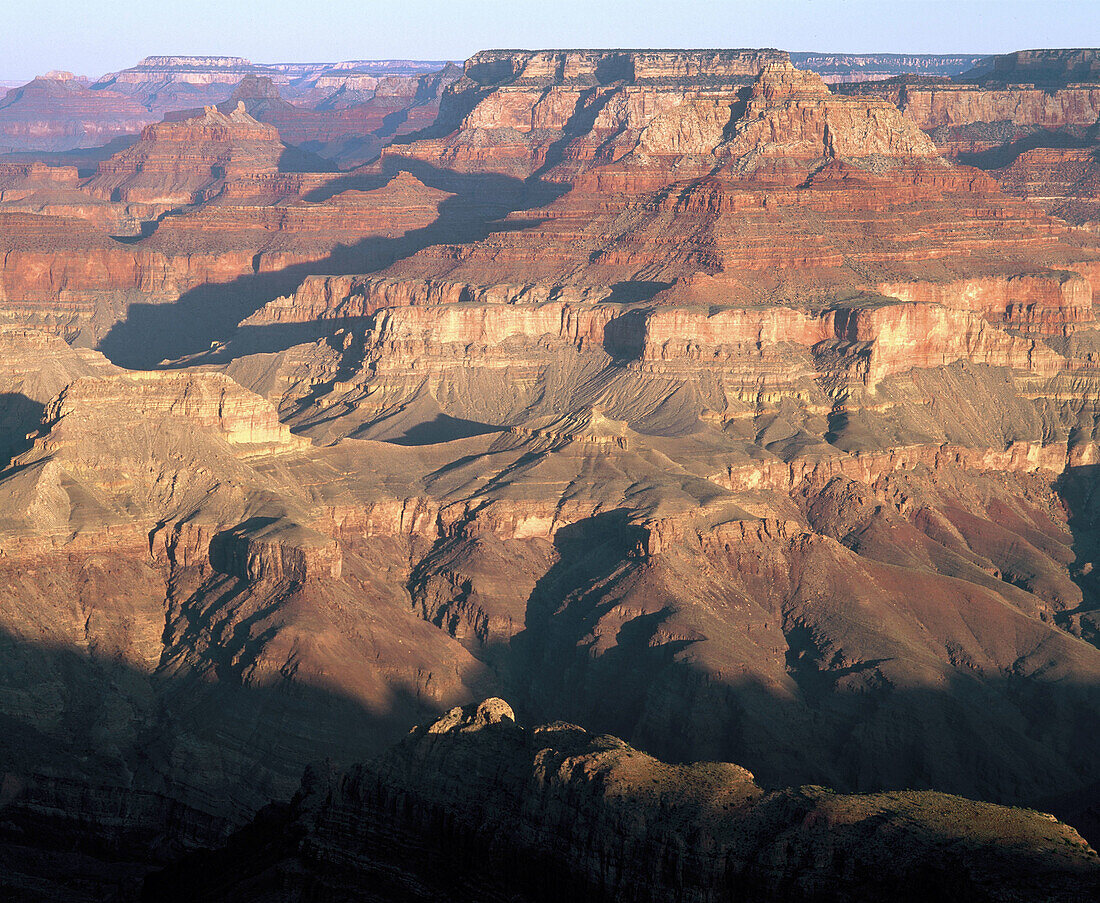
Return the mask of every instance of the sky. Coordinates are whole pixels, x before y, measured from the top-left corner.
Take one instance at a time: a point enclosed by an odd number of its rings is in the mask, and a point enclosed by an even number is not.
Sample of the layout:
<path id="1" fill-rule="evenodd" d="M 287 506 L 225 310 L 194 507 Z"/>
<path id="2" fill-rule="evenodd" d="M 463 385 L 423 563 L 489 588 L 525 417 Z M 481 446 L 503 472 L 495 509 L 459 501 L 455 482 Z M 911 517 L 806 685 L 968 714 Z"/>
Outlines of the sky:
<path id="1" fill-rule="evenodd" d="M 793 51 L 968 53 L 995 53 L 1027 48 L 1100 46 L 1100 0 L 763 0 L 450 0 L 54 0 L 0 0 L 0 79 L 17 81 L 58 68 L 93 77 L 130 66 L 146 55 L 205 54 L 244 56 L 255 62 L 307 62 L 395 58 L 462 60 L 483 48 L 775 47 Z"/>

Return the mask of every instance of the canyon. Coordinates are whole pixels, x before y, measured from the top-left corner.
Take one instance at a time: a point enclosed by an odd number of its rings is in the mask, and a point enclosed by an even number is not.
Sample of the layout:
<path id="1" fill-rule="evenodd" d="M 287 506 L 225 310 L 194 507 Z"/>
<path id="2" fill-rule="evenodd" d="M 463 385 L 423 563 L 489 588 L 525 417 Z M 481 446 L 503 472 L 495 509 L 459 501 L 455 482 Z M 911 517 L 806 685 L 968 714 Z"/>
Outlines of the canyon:
<path id="1" fill-rule="evenodd" d="M 395 61 L 295 68 L 231 58 L 156 58 L 92 84 L 56 76 L 34 90 L 103 105 L 100 153 L 80 159 L 51 138 L 0 165 L 0 888 L 28 899 L 672 899 L 915 899 L 965 888 L 984 899 L 1091 900 L 1100 877 L 1100 770 L 1091 746 L 1100 724 L 1100 495 L 1100 268 L 1094 151 L 1100 108 L 1098 50 L 901 59 L 745 49 L 480 51 L 459 67 Z M 35 98 L 16 89 L 0 106 L 0 130 Z"/>

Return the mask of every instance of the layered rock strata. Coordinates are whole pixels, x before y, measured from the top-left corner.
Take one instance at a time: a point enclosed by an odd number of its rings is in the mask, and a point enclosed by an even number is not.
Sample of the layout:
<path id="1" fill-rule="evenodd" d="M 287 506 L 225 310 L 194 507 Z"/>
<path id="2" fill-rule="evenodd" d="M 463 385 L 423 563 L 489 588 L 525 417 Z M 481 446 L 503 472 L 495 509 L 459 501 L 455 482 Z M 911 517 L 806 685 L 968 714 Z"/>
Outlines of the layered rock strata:
<path id="1" fill-rule="evenodd" d="M 930 137 L 883 98 L 837 95 L 772 51 L 717 53 L 498 53 L 478 55 L 443 98 L 435 134 L 396 146 L 368 169 L 256 193 L 247 174 L 226 181 L 219 195 L 122 241 L 80 219 L 6 211 L 5 309 L 94 341 L 136 301 L 186 301 L 152 308 L 143 343 L 196 322 L 187 350 L 215 349 L 156 372 L 122 372 L 98 355 L 22 329 L 9 333 L 5 419 L 21 429 L 0 480 L 5 655 L 6 842 L 49 833 L 147 868 L 195 845 L 215 845 L 269 801 L 291 794 L 304 763 L 328 755 L 345 765 L 381 749 L 413 721 L 503 691 L 532 722 L 568 719 L 672 761 L 739 761 L 766 786 L 825 784 L 845 793 L 908 787 L 1044 809 L 1051 798 L 1084 829 L 1098 768 L 1088 741 L 1100 716 L 1094 472 L 1097 463 L 1100 339 L 1092 311 L 1100 256 L 1094 237 L 1002 192 L 991 176 L 941 159 Z M 37 383 L 33 361 L 47 354 L 60 363 Z"/>
<path id="2" fill-rule="evenodd" d="M 9 90 L 0 101 L 0 147 L 4 152 L 19 151 L 55 151 L 73 148 L 97 147 L 123 135 L 135 133 L 158 118 L 141 104 L 125 94 L 111 91 L 93 91 L 87 83 L 74 79 L 68 72 L 39 77 L 24 85 Z"/>

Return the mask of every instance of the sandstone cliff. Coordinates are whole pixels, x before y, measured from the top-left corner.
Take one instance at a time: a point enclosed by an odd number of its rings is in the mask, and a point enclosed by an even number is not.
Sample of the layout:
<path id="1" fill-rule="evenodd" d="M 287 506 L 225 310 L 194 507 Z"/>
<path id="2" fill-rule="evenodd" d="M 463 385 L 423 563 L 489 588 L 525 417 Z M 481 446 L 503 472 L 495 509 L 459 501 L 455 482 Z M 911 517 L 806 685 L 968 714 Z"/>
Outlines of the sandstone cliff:
<path id="1" fill-rule="evenodd" d="M 0 147 L 8 151 L 53 151 L 71 148 L 98 147 L 120 136 L 137 132 L 158 118 L 141 104 L 122 93 L 92 91 L 86 83 L 67 78 L 43 76 L 7 92 L 0 102 Z"/>
<path id="2" fill-rule="evenodd" d="M 136 201 L 171 207 L 197 203 L 217 193 L 224 183 L 243 178 L 261 178 L 277 172 L 284 149 L 276 129 L 257 122 L 239 105 L 232 113 L 224 114 L 209 106 L 202 116 L 179 124 L 165 123 L 145 128 L 141 141 L 117 157 L 98 166 L 96 176 L 84 186 L 92 195 L 113 200 Z"/>

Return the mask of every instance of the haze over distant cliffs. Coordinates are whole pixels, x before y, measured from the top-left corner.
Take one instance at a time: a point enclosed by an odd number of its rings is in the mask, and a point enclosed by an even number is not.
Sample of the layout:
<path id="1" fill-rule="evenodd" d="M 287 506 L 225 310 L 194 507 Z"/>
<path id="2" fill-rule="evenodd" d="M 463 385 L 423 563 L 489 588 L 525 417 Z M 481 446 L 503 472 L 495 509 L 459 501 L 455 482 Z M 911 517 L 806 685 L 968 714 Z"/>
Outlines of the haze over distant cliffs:
<path id="1" fill-rule="evenodd" d="M 3 102 L 0 129 L 38 96 L 104 104 L 104 122 L 122 126 L 128 103 L 148 116 L 121 145 L 82 154 L 55 144 L 0 162 L 0 850 L 0 888 L 33 899 L 637 899 L 906 899 L 961 892 L 990 899 L 1091 900 L 1098 885 L 1100 650 L 1096 473 L 1100 458 L 1100 245 L 1094 174 L 1100 112 L 1099 51 L 1033 51 L 1001 58 L 796 55 L 777 50 L 483 50 L 460 67 L 396 63 L 258 67 L 237 58 L 154 58 L 93 84 L 56 76 Z"/>

